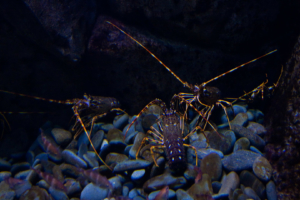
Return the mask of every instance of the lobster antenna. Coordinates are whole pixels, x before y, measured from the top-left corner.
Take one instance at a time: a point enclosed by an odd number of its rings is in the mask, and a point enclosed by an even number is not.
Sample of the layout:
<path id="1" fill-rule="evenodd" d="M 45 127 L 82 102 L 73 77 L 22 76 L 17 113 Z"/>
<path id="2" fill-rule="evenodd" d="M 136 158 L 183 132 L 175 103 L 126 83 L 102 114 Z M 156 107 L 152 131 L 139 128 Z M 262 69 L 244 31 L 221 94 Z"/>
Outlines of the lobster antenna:
<path id="1" fill-rule="evenodd" d="M 74 104 L 74 101 L 70 100 L 64 100 L 66 101 L 59 100 L 49 99 L 41 97 L 34 96 L 18 93 L 13 92 L 2 90 L 0 88 L 0 92 L 9 93 L 7 94 L 12 94 L 20 96 L 32 98 L 34 99 L 47 101 L 56 103 L 65 104 L 69 104 L 67 105 Z"/>
<path id="2" fill-rule="evenodd" d="M 223 76 L 236 70 L 239 68 L 244 67 L 246 65 L 256 61 L 257 60 L 273 53 L 277 51 L 277 49 L 274 50 L 263 55 L 247 62 L 232 69 L 213 78 L 208 81 L 207 81 L 201 84 L 204 86 L 208 83 L 213 81 Z"/>
<path id="3" fill-rule="evenodd" d="M 110 24 L 126 35 L 134 41 L 143 48 L 153 57 L 168 70 L 171 74 L 185 86 L 189 87 L 188 83 L 183 81 L 184 80 L 182 80 L 167 66 L 158 58 L 149 50 L 143 45 L 138 41 L 135 39 L 130 35 L 117 26 L 111 22 L 109 21 L 105 21 Z"/>

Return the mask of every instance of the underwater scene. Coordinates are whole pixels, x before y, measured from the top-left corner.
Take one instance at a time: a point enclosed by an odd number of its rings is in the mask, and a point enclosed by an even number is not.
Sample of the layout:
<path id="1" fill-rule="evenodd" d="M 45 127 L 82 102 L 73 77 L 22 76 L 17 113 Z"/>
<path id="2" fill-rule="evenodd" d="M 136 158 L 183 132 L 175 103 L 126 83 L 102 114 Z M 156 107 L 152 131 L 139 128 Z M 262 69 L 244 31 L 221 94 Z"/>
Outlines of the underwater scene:
<path id="1" fill-rule="evenodd" d="M 166 1 L 81 0 L 77 1 L 47 1 L 13 0 L 0 3 L 0 64 L 0 194 L 0 200 L 30 199 L 41 200 L 53 199 L 92 200 L 214 200 L 255 200 L 300 199 L 299 187 L 300 183 L 300 66 L 300 29 L 297 9 L 300 5 L 299 1 L 253 1 L 249 2 L 229 1 L 188 1 L 184 0 Z"/>

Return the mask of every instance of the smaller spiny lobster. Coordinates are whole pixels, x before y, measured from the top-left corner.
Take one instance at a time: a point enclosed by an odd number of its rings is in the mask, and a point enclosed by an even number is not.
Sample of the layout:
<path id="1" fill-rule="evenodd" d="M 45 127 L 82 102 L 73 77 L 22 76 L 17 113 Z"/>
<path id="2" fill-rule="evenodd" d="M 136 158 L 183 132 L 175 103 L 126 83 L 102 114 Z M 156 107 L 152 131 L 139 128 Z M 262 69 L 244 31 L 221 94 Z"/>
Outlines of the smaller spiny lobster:
<path id="1" fill-rule="evenodd" d="M 126 112 L 119 108 L 120 104 L 118 100 L 112 97 L 108 97 L 94 96 L 85 94 L 83 99 L 76 98 L 67 100 L 60 100 L 48 99 L 40 97 L 33 96 L 11 92 L 3 90 L 0 90 L 2 92 L 22 96 L 51 102 L 58 103 L 62 104 L 73 105 L 72 109 L 77 119 L 74 126 L 73 125 L 72 131 L 76 131 L 74 138 L 78 137 L 82 130 L 84 131 L 93 149 L 97 156 L 101 161 L 107 167 L 111 170 L 111 169 L 102 159 L 96 150 L 91 140 L 90 135 L 92 132 L 95 121 L 100 118 L 106 116 L 108 112 L 117 112 L 119 115 L 119 112 L 125 113 Z M 86 128 L 88 126 L 90 126 L 90 131 L 88 132 Z M 83 114 L 83 117 L 79 116 Z M 78 128 L 81 126 L 82 129 Z"/>

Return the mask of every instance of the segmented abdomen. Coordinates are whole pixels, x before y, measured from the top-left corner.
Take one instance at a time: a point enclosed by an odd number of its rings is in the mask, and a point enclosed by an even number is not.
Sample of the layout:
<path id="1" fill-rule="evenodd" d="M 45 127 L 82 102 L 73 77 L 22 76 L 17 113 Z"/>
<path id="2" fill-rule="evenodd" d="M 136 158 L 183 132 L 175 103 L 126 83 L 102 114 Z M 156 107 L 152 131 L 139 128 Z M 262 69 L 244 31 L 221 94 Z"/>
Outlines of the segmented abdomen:
<path id="1" fill-rule="evenodd" d="M 184 170 L 186 167 L 185 148 L 184 150 L 182 135 L 182 131 L 180 127 L 180 118 L 174 113 L 167 113 L 163 118 L 163 130 L 164 142 L 166 149 L 167 156 L 169 160 L 169 168 L 176 171 Z"/>

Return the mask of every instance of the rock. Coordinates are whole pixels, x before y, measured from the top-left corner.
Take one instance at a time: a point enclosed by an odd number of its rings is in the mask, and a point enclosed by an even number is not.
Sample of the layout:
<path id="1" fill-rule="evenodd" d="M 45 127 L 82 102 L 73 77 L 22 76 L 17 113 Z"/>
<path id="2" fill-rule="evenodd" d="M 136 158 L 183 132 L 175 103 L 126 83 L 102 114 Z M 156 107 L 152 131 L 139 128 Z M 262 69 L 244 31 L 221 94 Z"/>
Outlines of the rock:
<path id="1" fill-rule="evenodd" d="M 7 171 L 4 171 L 0 172 L 0 182 L 4 181 L 5 178 L 11 177 L 11 172 Z"/>
<path id="2" fill-rule="evenodd" d="M 102 124 L 100 128 L 102 130 L 105 132 L 108 132 L 109 130 L 114 128 L 113 124 L 109 123 L 107 124 Z"/>
<path id="3" fill-rule="evenodd" d="M 194 181 L 198 173 L 197 167 L 193 165 L 188 163 L 187 166 L 187 168 L 184 173 L 184 178 L 185 176 L 186 180 L 191 181 L 195 182 Z"/>
<path id="4" fill-rule="evenodd" d="M 254 122 L 249 122 L 248 126 L 246 128 L 250 130 L 255 134 L 262 136 L 266 134 L 267 131 L 265 127 L 262 125 L 258 123 Z"/>
<path id="5" fill-rule="evenodd" d="M 214 131 L 210 132 L 211 133 L 207 135 L 207 138 L 209 142 L 210 147 L 221 151 L 224 153 L 222 154 L 228 154 L 232 149 L 236 140 L 236 139 L 235 135 L 233 131 L 228 130 L 223 134 L 219 133 L 219 134 Z M 219 135 L 220 134 L 222 135 Z"/>
<path id="6" fill-rule="evenodd" d="M 269 181 L 271 179 L 273 170 L 271 165 L 267 159 L 261 156 L 256 158 L 253 164 L 253 171 L 256 176 L 260 179 L 264 181 Z"/>
<path id="7" fill-rule="evenodd" d="M 222 174 L 222 163 L 221 159 L 219 155 L 215 153 L 212 153 L 206 156 L 202 159 L 200 168 L 203 174 L 207 174 L 210 176 L 211 180 L 211 181 L 215 181 L 219 180 Z"/>
<path id="8" fill-rule="evenodd" d="M 110 164 L 116 163 L 114 164 L 120 163 L 129 159 L 128 158 L 127 156 L 123 154 L 115 153 L 111 152 L 113 153 L 109 153 L 106 157 L 105 161 L 107 165 L 112 165 Z"/>
<path id="9" fill-rule="evenodd" d="M 222 183 L 218 181 L 213 181 L 215 182 L 212 182 L 213 193 L 215 194 L 219 193 L 220 189 L 222 185 Z"/>
<path id="10" fill-rule="evenodd" d="M 131 180 L 133 181 L 137 181 L 143 178 L 145 174 L 145 169 L 141 169 L 139 170 L 135 170 L 131 175 Z"/>
<path id="11" fill-rule="evenodd" d="M 49 186 L 49 193 L 54 199 L 55 200 L 69 200 L 69 199 L 66 193 L 65 192 L 55 188 L 56 187 L 51 186 L 50 188 Z"/>
<path id="12" fill-rule="evenodd" d="M 136 158 L 136 155 L 137 151 L 139 148 L 143 139 L 146 135 L 144 133 L 140 132 L 136 135 L 136 136 L 132 147 L 129 152 L 129 156 L 134 159 Z"/>
<path id="13" fill-rule="evenodd" d="M 98 160 L 94 157 L 93 157 L 88 154 L 84 154 L 83 156 L 83 160 L 87 163 L 89 167 L 94 168 L 99 166 Z"/>
<path id="14" fill-rule="evenodd" d="M 157 191 L 155 191 L 150 193 L 148 197 L 149 200 L 154 200 L 158 194 L 161 190 Z M 175 192 L 173 190 L 169 189 L 168 192 L 168 197 L 166 198 L 170 199 L 175 197 Z"/>
<path id="15" fill-rule="evenodd" d="M 123 186 L 122 189 L 122 196 L 126 196 L 125 197 L 129 195 L 129 188 L 127 186 Z"/>
<path id="16" fill-rule="evenodd" d="M 169 186 L 169 188 L 173 188 L 176 189 L 181 187 L 185 185 L 186 184 L 186 180 L 183 176 L 177 177 L 171 175 L 171 174 L 167 172 L 161 175 L 157 176 L 156 176 L 148 180 L 144 183 L 143 188 L 147 191 L 152 191 L 156 190 L 161 189 L 166 186 Z"/>
<path id="17" fill-rule="evenodd" d="M 265 197 L 266 189 L 264 185 L 255 175 L 250 172 L 246 170 L 245 170 L 240 173 L 240 183 L 244 185 L 245 187 L 249 187 L 252 188 L 261 199 L 265 199 Z"/>
<path id="18" fill-rule="evenodd" d="M 264 119 L 264 115 L 260 110 L 256 109 L 250 109 L 249 108 L 248 113 L 251 113 L 253 117 L 252 121 L 254 121 L 261 124 L 262 122 L 263 124 Z"/>
<path id="19" fill-rule="evenodd" d="M 234 145 L 233 152 L 235 152 L 239 150 L 249 150 L 250 145 L 250 141 L 245 137 L 241 137 L 243 138 L 240 138 L 236 141 Z"/>
<path id="20" fill-rule="evenodd" d="M 62 152 L 62 156 L 64 160 L 64 161 L 70 164 L 77 166 L 81 168 L 87 168 L 87 165 L 85 161 L 79 157 L 73 152 L 69 150 L 65 150 Z"/>
<path id="21" fill-rule="evenodd" d="M 112 186 L 113 191 L 109 191 L 112 193 L 112 192 L 117 195 L 121 195 L 122 193 L 122 185 L 120 177 L 116 176 L 109 178 L 108 180 Z"/>
<path id="22" fill-rule="evenodd" d="M 137 189 L 135 188 L 133 188 L 129 193 L 128 197 L 131 199 L 132 199 L 137 196 L 138 196 Z"/>
<path id="23" fill-rule="evenodd" d="M 91 140 L 94 146 L 97 151 L 99 150 L 104 137 L 104 132 L 103 130 L 99 130 L 92 136 Z M 90 145 L 89 150 L 92 151 L 93 151 L 93 149 Z"/>
<path id="24" fill-rule="evenodd" d="M 17 179 L 21 179 L 22 180 L 26 179 L 26 178 L 31 172 L 31 170 L 24 170 L 26 171 L 21 171 L 14 175 L 16 176 L 13 176 Z M 1 180 L 1 176 L 0 178 Z"/>
<path id="25" fill-rule="evenodd" d="M 244 188 L 243 192 L 245 192 L 243 193 L 252 199 L 255 200 L 260 200 L 260 199 L 253 189 L 249 187 L 245 187 L 247 188 Z"/>
<path id="26" fill-rule="evenodd" d="M 212 178 L 207 174 L 203 174 L 201 179 L 200 182 L 193 184 L 187 191 L 188 194 L 195 199 L 198 199 L 200 197 L 205 197 L 207 195 L 212 195 L 213 193 L 211 182 L 210 179 Z"/>
<path id="27" fill-rule="evenodd" d="M 226 110 L 230 121 L 231 120 L 233 119 L 233 117 L 239 114 L 240 113 L 246 113 L 247 111 L 246 107 L 245 106 L 241 106 L 241 105 L 236 104 L 231 107 L 227 107 Z M 225 123 L 223 124 L 227 123 L 228 125 L 228 122 L 226 114 L 223 111 L 223 115 L 221 117 L 221 123 Z M 234 111 L 234 116 L 233 115 L 233 114 L 232 107 Z"/>
<path id="28" fill-rule="evenodd" d="M 263 155 L 263 153 L 255 147 L 254 146 L 250 146 L 249 150 L 250 148 L 250 151 L 252 151 L 261 155 L 262 157 Z"/>
<path id="29" fill-rule="evenodd" d="M 165 165 L 165 158 L 161 156 L 162 157 L 159 157 L 156 161 L 159 167 L 158 167 L 155 165 L 152 166 L 150 174 L 150 178 L 151 178 L 161 173 L 162 172 L 163 172 Z"/>
<path id="30" fill-rule="evenodd" d="M 33 187 L 28 190 L 27 190 L 21 195 L 20 200 L 50 200 L 51 198 L 45 189 L 43 189 L 37 186 L 33 186 Z"/>
<path id="31" fill-rule="evenodd" d="M 240 184 L 240 180 L 238 174 L 235 172 L 233 171 L 231 172 L 227 175 L 225 179 L 222 180 L 222 185 L 220 189 L 219 194 L 224 194 L 229 195 L 230 192 L 235 190 L 239 185 Z"/>
<path id="32" fill-rule="evenodd" d="M 260 137 L 252 132 L 248 129 L 238 125 L 232 124 L 231 126 L 232 130 L 236 135 L 238 137 L 246 137 L 251 142 L 249 143 L 259 149 L 263 149 L 265 145 L 265 141 Z"/>
<path id="33" fill-rule="evenodd" d="M 186 191 L 182 189 L 178 189 L 177 191 L 176 189 L 176 194 L 177 200 L 193 200 L 193 199 Z"/>
<path id="34" fill-rule="evenodd" d="M 107 188 L 103 188 L 99 187 L 92 183 L 89 183 L 89 184 L 85 186 L 81 193 L 80 198 L 81 199 L 97 200 L 106 198 L 108 195 L 108 190 Z"/>
<path id="35" fill-rule="evenodd" d="M 82 143 L 79 147 L 78 152 L 79 153 L 77 153 L 79 157 L 83 159 L 83 155 L 86 154 L 87 154 L 88 148 L 87 150 L 87 145 L 84 143 Z"/>
<path id="36" fill-rule="evenodd" d="M 230 125 L 236 125 L 243 126 L 247 123 L 248 119 L 248 117 L 246 113 L 240 113 L 236 115 L 234 119 L 230 122 Z"/>
<path id="37" fill-rule="evenodd" d="M 77 181 L 72 178 L 67 178 L 66 177 L 65 182 L 64 186 L 66 187 L 66 193 L 68 196 L 72 196 L 74 194 L 79 193 L 82 189 L 80 184 L 79 181 Z"/>
<path id="38" fill-rule="evenodd" d="M 203 149 L 199 149 L 198 148 L 197 153 L 199 159 L 203 159 L 206 156 L 212 153 L 216 153 L 217 154 L 222 158 L 224 157 L 224 155 L 221 151 L 211 148 L 201 148 Z M 195 151 L 193 150 L 191 150 L 192 155 L 195 156 Z"/>
<path id="39" fill-rule="evenodd" d="M 277 196 L 276 187 L 273 181 L 269 181 L 266 186 L 266 193 L 268 200 L 277 200 Z"/>
<path id="40" fill-rule="evenodd" d="M 117 173 L 126 171 L 131 170 L 135 170 L 145 168 L 151 165 L 151 162 L 145 161 L 146 160 L 141 160 L 137 159 L 139 160 L 127 160 L 117 164 L 114 169 L 114 172 Z"/>
<path id="41" fill-rule="evenodd" d="M 150 128 L 157 120 L 157 115 L 152 114 L 148 114 L 144 116 L 142 120 L 142 125 L 145 131 L 151 130 L 150 129 Z"/>
<path id="42" fill-rule="evenodd" d="M 51 131 L 51 133 L 55 141 L 58 145 L 63 146 L 67 145 L 72 140 L 72 136 L 71 132 L 60 128 L 53 128 Z"/>
<path id="43" fill-rule="evenodd" d="M 121 143 L 123 142 L 123 138 L 122 133 L 119 129 L 113 128 L 109 130 L 107 134 L 107 139 L 109 143 L 116 143 L 121 142 Z"/>
<path id="44" fill-rule="evenodd" d="M 11 165 L 10 163 L 5 160 L 1 158 L 0 159 L 0 171 L 10 171 Z"/>
<path id="45" fill-rule="evenodd" d="M 126 124 L 128 124 L 129 117 L 127 113 L 126 114 L 120 115 L 118 115 L 114 118 L 113 123 L 114 127 L 118 129 L 122 130 Z"/>
<path id="46" fill-rule="evenodd" d="M 229 155 L 224 157 L 222 160 L 223 167 L 227 170 L 232 171 L 241 171 L 247 169 L 251 169 L 256 158 L 260 156 L 260 155 L 251 151 L 247 150 L 238 150 L 240 151 L 233 152 L 233 153 Z"/>

